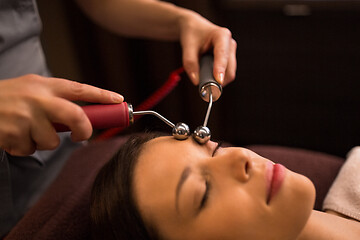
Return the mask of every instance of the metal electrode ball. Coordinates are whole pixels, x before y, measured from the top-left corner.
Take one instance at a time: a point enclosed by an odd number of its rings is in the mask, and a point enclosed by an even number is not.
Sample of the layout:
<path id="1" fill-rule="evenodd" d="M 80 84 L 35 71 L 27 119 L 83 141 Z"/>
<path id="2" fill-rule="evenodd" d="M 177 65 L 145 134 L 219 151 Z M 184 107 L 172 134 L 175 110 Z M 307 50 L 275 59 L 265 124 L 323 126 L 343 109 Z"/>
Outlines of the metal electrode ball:
<path id="1" fill-rule="evenodd" d="M 173 127 L 172 131 L 172 135 L 178 140 L 183 140 L 187 139 L 190 135 L 190 130 L 187 124 L 179 122 Z"/>
<path id="2" fill-rule="evenodd" d="M 211 133 L 209 128 L 204 126 L 198 126 L 194 132 L 193 136 L 196 141 L 201 144 L 204 144 L 209 141 L 211 137 Z"/>

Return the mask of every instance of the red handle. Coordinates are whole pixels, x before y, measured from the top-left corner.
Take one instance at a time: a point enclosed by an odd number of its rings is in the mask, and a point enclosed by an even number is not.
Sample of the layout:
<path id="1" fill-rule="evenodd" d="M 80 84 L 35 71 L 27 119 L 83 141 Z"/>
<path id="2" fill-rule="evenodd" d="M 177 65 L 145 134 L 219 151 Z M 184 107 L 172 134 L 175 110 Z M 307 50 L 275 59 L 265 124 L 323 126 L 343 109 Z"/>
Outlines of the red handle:
<path id="1" fill-rule="evenodd" d="M 129 117 L 130 117 L 129 108 L 128 103 L 124 102 L 120 104 L 98 105 L 90 105 L 82 107 L 84 111 L 88 117 L 92 125 L 93 129 L 105 129 L 119 127 L 126 127 L 130 125 Z M 55 123 L 54 126 L 57 132 L 65 132 L 71 130 L 67 126 L 60 124 Z"/>

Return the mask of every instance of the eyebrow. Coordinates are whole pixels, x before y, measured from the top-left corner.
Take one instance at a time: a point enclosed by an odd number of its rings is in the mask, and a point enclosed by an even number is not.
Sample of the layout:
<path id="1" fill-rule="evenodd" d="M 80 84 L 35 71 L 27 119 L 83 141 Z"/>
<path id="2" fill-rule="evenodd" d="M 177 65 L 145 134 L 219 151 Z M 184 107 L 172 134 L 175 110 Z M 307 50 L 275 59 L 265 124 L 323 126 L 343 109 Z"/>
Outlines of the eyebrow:
<path id="1" fill-rule="evenodd" d="M 188 166 L 186 167 L 185 167 L 180 177 L 179 181 L 177 185 L 175 195 L 176 193 L 175 209 L 176 207 L 177 212 L 179 212 L 179 195 L 182 187 L 184 183 L 188 178 L 191 172 L 191 168 Z"/>

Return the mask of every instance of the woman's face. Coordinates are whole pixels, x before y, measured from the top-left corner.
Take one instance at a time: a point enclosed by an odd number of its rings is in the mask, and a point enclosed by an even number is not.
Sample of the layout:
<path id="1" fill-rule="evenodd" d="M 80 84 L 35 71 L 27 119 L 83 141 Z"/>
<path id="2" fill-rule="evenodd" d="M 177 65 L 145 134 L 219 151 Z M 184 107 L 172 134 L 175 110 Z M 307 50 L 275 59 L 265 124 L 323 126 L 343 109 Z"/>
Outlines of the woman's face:
<path id="1" fill-rule="evenodd" d="M 279 165 L 275 165 L 270 161 L 245 148 L 217 148 L 218 143 L 210 142 L 204 145 L 200 145 L 190 139 L 181 142 L 170 137 L 161 137 L 152 140 L 145 144 L 140 154 L 135 170 L 134 179 L 134 194 L 139 211 L 147 226 L 154 228 L 164 239 L 213 239 L 232 240 L 295 239 L 301 231 L 305 224 L 313 207 L 315 192 L 313 185 L 306 177 L 290 171 Z"/>

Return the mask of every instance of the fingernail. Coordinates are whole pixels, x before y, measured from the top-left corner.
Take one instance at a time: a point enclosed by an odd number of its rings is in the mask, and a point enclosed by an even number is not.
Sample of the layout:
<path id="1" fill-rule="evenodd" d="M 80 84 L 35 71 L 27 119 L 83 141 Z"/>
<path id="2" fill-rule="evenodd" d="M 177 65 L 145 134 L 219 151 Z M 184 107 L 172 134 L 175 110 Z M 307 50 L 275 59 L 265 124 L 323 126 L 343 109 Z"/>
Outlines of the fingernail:
<path id="1" fill-rule="evenodd" d="M 198 79 L 198 74 L 194 72 L 193 71 L 190 75 L 190 76 L 192 80 L 195 84 L 198 84 L 199 80 Z"/>
<path id="2" fill-rule="evenodd" d="M 223 85 L 224 79 L 224 73 L 219 73 L 218 75 L 218 79 L 221 85 L 222 83 Z"/>
<path id="3" fill-rule="evenodd" d="M 124 98 L 122 95 L 118 94 L 113 94 L 112 97 L 113 101 L 119 103 L 123 102 Z"/>

